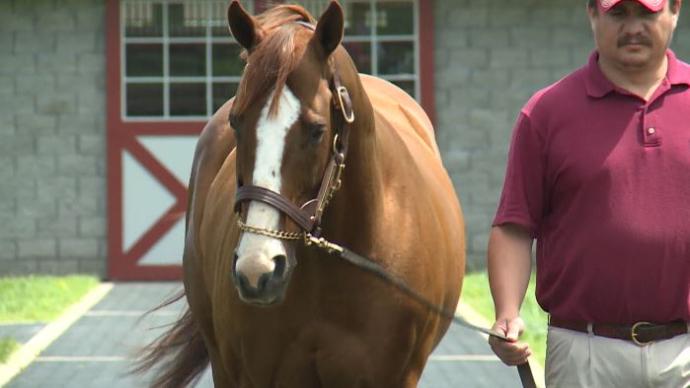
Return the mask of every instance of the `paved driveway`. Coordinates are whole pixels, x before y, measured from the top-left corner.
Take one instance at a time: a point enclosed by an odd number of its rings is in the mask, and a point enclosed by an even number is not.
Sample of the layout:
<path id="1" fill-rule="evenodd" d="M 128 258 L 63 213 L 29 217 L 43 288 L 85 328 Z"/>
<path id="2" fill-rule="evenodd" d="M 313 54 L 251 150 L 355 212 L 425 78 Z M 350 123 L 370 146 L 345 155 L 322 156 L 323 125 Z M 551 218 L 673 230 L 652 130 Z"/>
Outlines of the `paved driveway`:
<path id="1" fill-rule="evenodd" d="M 115 285 L 107 295 L 46 349 L 34 362 L 8 384 L 8 388 L 67 387 L 92 388 L 111 387 L 146 387 L 147 377 L 127 375 L 127 370 L 135 350 L 161 333 L 161 326 L 171 322 L 176 318 L 181 308 L 181 304 L 170 306 L 141 320 L 141 314 L 180 288 L 178 283 L 122 283 Z M 422 377 L 420 388 L 477 387 L 521 387 L 516 369 L 504 366 L 492 354 L 484 338 L 478 334 L 460 327 L 452 327 L 432 356 Z M 196 387 L 214 387 L 208 370 Z"/>

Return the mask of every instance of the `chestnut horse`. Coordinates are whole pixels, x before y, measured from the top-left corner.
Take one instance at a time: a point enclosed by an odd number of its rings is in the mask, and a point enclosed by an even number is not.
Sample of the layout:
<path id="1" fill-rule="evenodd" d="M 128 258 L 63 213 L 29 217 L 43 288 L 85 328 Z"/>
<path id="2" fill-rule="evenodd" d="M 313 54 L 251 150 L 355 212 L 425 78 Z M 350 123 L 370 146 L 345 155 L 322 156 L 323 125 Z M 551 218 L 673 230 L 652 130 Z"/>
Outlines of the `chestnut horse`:
<path id="1" fill-rule="evenodd" d="M 460 205 L 437 149 L 430 121 L 416 102 L 397 87 L 381 79 L 360 75 L 342 45 L 344 18 L 341 6 L 333 0 L 314 27 L 315 20 L 300 6 L 278 6 L 256 17 L 248 15 L 236 0 L 228 8 L 228 22 L 234 38 L 245 48 L 246 67 L 236 97 L 219 109 L 204 129 L 197 146 L 190 183 L 184 261 L 184 287 L 190 310 L 150 348 L 144 366 L 164 362 L 154 386 L 184 386 L 195 380 L 210 360 L 215 387 L 416 387 L 428 357 L 447 329 L 450 322 L 382 281 L 305 240 L 304 236 L 320 235 L 374 261 L 436 305 L 453 312 L 459 298 L 465 263 L 464 227 Z"/>

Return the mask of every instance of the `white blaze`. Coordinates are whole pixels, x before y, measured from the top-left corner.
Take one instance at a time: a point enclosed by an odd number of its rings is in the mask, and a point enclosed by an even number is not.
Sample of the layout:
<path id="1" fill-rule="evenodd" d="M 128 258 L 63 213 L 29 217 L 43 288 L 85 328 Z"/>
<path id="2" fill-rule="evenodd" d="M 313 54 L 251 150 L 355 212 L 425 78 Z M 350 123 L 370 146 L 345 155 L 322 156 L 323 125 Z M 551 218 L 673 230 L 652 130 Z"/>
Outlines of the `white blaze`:
<path id="1" fill-rule="evenodd" d="M 277 114 L 273 117 L 268 117 L 273 93 L 269 98 L 261 112 L 256 131 L 257 141 L 256 156 L 252 180 L 253 185 L 263 187 L 279 193 L 281 189 L 281 170 L 283 153 L 288 130 L 297 121 L 300 111 L 300 102 L 286 86 L 283 90 L 280 97 Z M 278 255 L 287 255 L 280 240 L 250 233 L 243 233 L 237 249 L 237 271 L 245 276 L 252 286 L 256 286 L 261 275 L 273 271 L 275 264 L 272 259 Z M 255 228 L 278 230 L 280 215 L 278 210 L 261 202 L 251 201 L 249 205 L 246 224 Z"/>

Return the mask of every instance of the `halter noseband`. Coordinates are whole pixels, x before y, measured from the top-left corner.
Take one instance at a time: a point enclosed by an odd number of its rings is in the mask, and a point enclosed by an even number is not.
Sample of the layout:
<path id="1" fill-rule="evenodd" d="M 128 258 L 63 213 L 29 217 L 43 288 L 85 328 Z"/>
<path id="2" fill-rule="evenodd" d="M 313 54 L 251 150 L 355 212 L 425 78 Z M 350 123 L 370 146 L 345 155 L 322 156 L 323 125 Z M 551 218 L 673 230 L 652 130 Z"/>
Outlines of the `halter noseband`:
<path id="1" fill-rule="evenodd" d="M 235 198 L 234 210 L 237 214 L 237 225 L 244 232 L 262 235 L 285 240 L 295 240 L 320 235 L 320 224 L 323 212 L 335 193 L 341 187 L 341 180 L 348 148 L 349 128 L 355 118 L 350 96 L 346 87 L 342 85 L 336 68 L 334 67 L 333 76 L 329 85 L 334 96 L 332 103 L 334 110 L 340 110 L 343 122 L 339 129 L 334 125 L 334 135 L 331 158 L 325 171 L 317 197 L 308 201 L 299 207 L 279 193 L 263 187 L 252 185 L 238 185 Z M 300 232 L 292 233 L 280 230 L 273 230 L 251 226 L 244 223 L 241 218 L 240 212 L 242 203 L 248 201 L 259 201 L 277 209 L 290 218 L 301 228 Z M 302 21 L 295 22 L 311 30 L 315 29 L 313 25 Z M 337 113 L 331 117 L 338 117 Z"/>

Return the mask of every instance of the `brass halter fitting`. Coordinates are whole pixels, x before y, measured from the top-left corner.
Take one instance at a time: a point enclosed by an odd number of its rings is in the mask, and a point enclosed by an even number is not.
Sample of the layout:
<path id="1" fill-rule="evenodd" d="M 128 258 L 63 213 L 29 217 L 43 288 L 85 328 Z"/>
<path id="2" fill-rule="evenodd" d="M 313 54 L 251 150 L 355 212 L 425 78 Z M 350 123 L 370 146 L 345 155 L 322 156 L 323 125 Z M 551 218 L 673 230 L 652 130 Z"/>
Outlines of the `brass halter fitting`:
<path id="1" fill-rule="evenodd" d="M 275 230 L 264 228 L 259 228 L 247 225 L 243 223 L 240 217 L 237 217 L 237 224 L 240 230 L 244 232 L 283 240 L 299 240 L 306 237 L 306 232 L 294 232 L 292 233 L 279 230 Z"/>
<path id="2" fill-rule="evenodd" d="M 344 119 L 346 123 L 351 124 L 355 119 L 354 111 L 352 110 L 351 106 L 348 108 L 344 101 L 344 97 L 350 102 L 349 93 L 345 86 L 339 86 L 336 88 L 336 92 L 338 99 L 339 107 Z"/>

